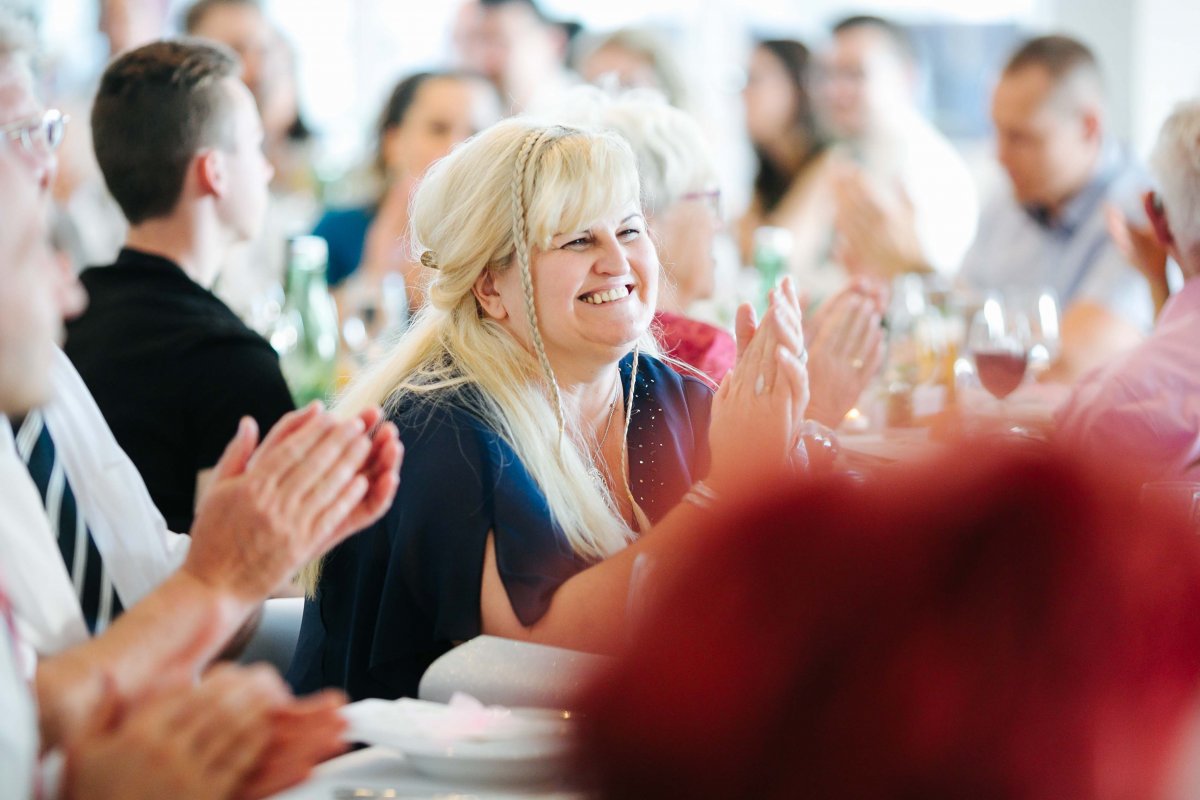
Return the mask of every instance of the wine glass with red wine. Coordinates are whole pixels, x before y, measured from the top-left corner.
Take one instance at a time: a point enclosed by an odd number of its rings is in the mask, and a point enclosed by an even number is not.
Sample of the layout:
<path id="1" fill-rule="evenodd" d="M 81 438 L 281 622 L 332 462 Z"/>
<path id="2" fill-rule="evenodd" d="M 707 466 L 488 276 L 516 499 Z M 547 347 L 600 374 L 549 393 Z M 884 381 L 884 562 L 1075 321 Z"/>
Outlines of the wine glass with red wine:
<path id="1" fill-rule="evenodd" d="M 989 296 L 972 321 L 968 336 L 968 346 L 974 360 L 977 375 L 984 388 L 1001 402 L 1021 385 L 1029 363 L 1031 339 L 1029 320 L 1017 304 L 1006 303 L 1000 295 Z"/>

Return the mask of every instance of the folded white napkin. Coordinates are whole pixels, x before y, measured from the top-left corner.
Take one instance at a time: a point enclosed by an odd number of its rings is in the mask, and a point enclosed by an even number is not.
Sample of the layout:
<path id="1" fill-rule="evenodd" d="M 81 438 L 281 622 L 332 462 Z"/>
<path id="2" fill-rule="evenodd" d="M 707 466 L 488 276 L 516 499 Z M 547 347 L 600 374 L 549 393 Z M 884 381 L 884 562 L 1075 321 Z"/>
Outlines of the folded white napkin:
<path id="1" fill-rule="evenodd" d="M 345 738 L 351 741 L 391 745 L 404 748 L 406 743 L 421 742 L 443 745 L 537 739 L 568 738 L 571 728 L 568 716 L 563 713 L 541 710 L 518 711 L 500 706 L 486 706 L 471 696 L 456 692 L 446 704 L 406 698 L 394 701 L 370 699 L 348 705 L 341 712 L 350 725 Z"/>

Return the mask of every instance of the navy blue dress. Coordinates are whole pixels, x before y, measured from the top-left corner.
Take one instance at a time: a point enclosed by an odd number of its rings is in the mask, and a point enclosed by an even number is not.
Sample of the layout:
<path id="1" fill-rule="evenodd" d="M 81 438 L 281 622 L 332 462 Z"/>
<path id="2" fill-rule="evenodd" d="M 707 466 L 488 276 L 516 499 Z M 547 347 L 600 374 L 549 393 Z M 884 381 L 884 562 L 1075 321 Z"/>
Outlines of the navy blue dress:
<path id="1" fill-rule="evenodd" d="M 480 591 L 487 532 L 494 531 L 498 570 L 519 620 L 529 626 L 542 617 L 559 585 L 591 564 L 573 554 L 560 530 L 552 523 L 545 498 L 511 448 L 472 412 L 460 396 L 437 403 L 413 399 L 392 413 L 406 448 L 396 502 L 379 522 L 340 545 L 326 559 L 315 597 L 306 601 L 297 648 L 287 678 L 298 693 L 339 686 L 353 699 L 415 696 L 424 669 L 454 645 L 481 634 Z M 657 522 L 708 469 L 707 435 L 712 393 L 702 381 L 680 376 L 657 359 L 641 358 L 628 440 L 632 492 L 652 522 Z M 621 362 L 622 383 L 627 393 L 631 356 Z"/>
<path id="2" fill-rule="evenodd" d="M 316 225 L 312 233 L 325 239 L 328 246 L 327 284 L 331 287 L 337 287 L 347 278 L 358 270 L 362 257 L 367 233 L 375 215 L 376 205 L 327 210 Z"/>

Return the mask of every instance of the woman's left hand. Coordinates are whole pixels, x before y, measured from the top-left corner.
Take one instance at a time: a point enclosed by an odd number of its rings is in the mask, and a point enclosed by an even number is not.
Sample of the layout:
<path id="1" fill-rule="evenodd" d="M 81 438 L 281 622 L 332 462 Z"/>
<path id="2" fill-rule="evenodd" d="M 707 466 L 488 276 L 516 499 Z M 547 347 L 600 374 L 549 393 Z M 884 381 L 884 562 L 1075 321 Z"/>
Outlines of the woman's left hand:
<path id="1" fill-rule="evenodd" d="M 885 306 L 877 294 L 856 283 L 848 286 L 823 303 L 810 318 L 809 347 L 811 358 L 809 369 L 812 397 L 808 412 L 809 417 L 835 429 L 846 414 L 855 404 L 882 364 L 885 350 L 881 322 Z"/>
<path id="2" fill-rule="evenodd" d="M 772 291 L 770 305 L 760 325 L 755 322 L 752 310 L 747 304 L 739 309 L 737 322 L 738 356 L 733 369 L 723 382 L 715 397 L 710 432 L 713 466 L 709 481 L 715 485 L 735 482 L 748 470 L 765 463 L 781 466 L 787 463 L 797 443 L 809 398 L 809 392 L 800 308 L 794 286 L 789 277 L 779 289 Z"/>

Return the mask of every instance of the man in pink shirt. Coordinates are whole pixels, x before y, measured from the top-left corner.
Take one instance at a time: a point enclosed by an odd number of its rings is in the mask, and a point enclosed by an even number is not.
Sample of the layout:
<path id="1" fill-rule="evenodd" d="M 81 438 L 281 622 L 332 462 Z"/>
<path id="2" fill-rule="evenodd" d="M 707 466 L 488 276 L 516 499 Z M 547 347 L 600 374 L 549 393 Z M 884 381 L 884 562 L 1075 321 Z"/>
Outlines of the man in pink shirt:
<path id="1" fill-rule="evenodd" d="M 1200 480 L 1200 100 L 1191 100 L 1178 107 L 1161 129 L 1152 164 L 1162 190 L 1145 198 L 1146 210 L 1158 240 L 1180 266 L 1185 279 L 1182 289 L 1167 301 L 1150 336 L 1132 352 L 1083 378 L 1056 414 L 1059 436 L 1089 451 L 1142 463 L 1148 478 Z"/>

